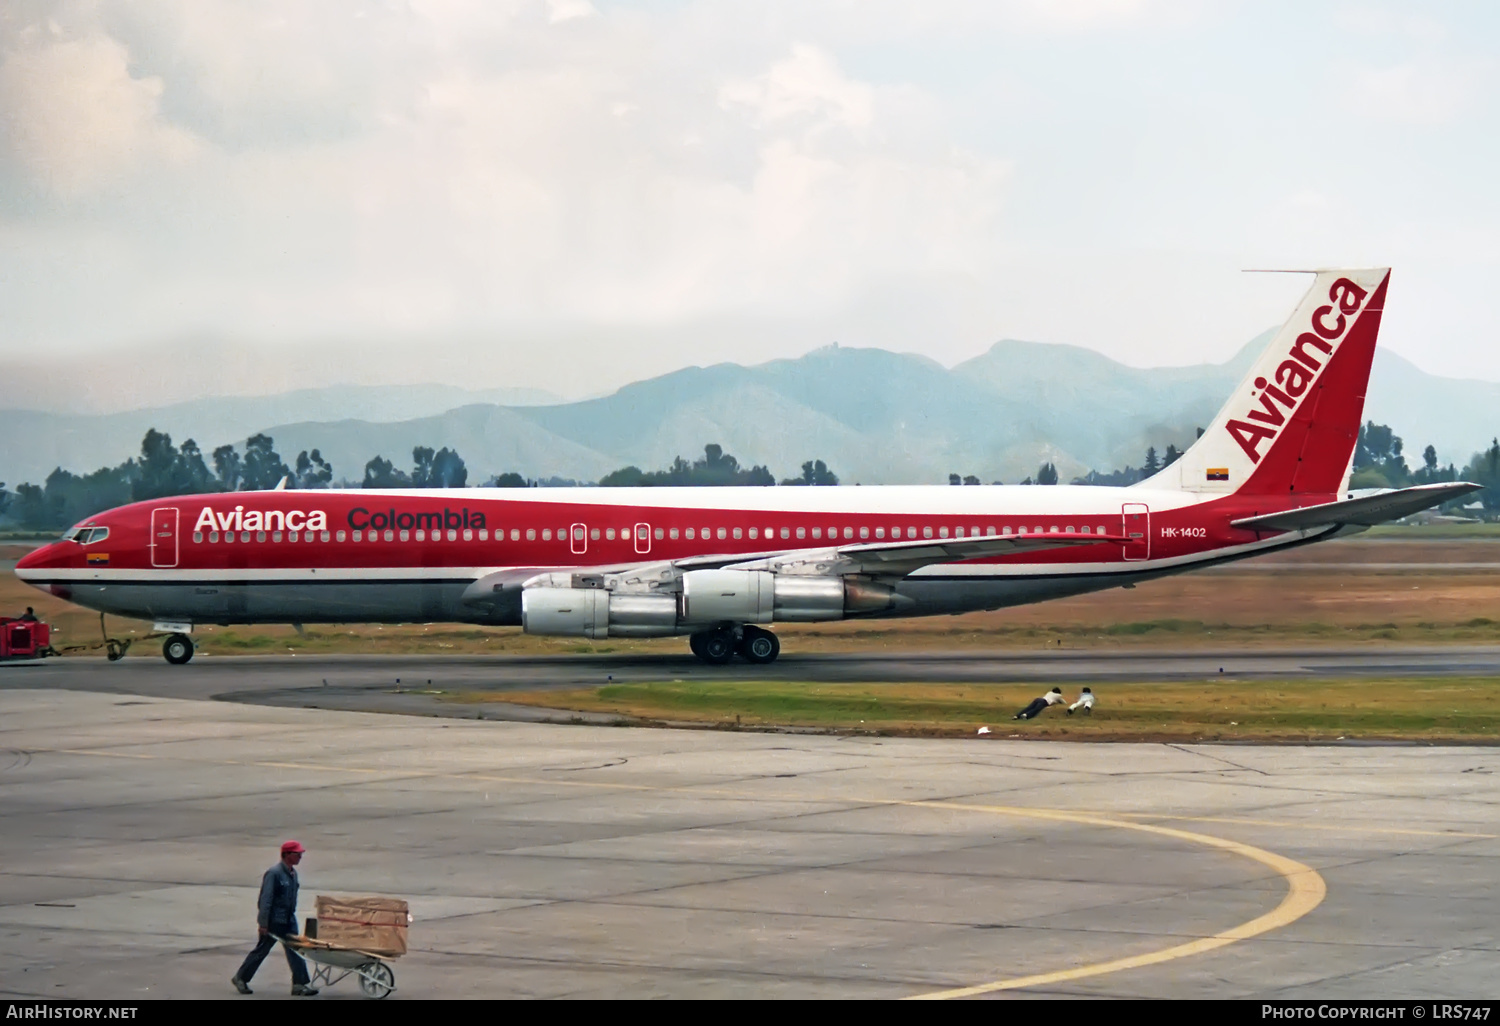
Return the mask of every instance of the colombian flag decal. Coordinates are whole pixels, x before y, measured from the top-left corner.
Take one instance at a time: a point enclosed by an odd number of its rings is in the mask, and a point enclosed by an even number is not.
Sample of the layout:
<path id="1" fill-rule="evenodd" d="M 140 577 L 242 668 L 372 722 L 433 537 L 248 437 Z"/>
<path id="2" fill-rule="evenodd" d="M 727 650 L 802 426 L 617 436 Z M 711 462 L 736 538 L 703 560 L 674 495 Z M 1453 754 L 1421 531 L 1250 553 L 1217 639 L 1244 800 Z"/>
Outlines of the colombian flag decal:
<path id="1" fill-rule="evenodd" d="M 87 553 L 86 560 L 88 565 L 108 565 L 110 557 L 108 553 Z"/>
<path id="2" fill-rule="evenodd" d="M 1229 481 L 1229 472 L 1227 468 L 1208 468 L 1206 471 L 1206 479 L 1209 481 Z"/>

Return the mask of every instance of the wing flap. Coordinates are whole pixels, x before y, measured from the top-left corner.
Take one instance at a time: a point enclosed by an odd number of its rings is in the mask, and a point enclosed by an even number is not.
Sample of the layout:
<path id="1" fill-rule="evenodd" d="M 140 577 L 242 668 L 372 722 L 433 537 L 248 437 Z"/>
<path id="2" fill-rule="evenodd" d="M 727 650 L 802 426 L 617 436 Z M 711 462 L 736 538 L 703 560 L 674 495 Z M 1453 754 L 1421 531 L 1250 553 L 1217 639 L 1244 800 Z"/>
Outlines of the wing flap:
<path id="1" fill-rule="evenodd" d="M 1232 521 L 1232 526 L 1241 529 L 1263 531 L 1290 531 L 1337 525 L 1372 526 L 1414 514 L 1480 489 L 1481 485 L 1463 482 L 1422 485 L 1319 505 Z"/>

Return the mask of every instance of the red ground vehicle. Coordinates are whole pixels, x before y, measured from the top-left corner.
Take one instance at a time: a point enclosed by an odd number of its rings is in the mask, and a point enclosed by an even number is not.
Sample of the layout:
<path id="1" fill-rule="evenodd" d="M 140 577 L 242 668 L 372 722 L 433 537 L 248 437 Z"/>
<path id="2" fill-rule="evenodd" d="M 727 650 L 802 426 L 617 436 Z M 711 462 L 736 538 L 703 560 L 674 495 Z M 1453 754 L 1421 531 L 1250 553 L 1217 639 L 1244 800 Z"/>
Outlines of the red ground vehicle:
<path id="1" fill-rule="evenodd" d="M 50 627 L 43 622 L 0 617 L 0 661 L 16 659 L 37 659 L 57 654 L 50 645 Z"/>

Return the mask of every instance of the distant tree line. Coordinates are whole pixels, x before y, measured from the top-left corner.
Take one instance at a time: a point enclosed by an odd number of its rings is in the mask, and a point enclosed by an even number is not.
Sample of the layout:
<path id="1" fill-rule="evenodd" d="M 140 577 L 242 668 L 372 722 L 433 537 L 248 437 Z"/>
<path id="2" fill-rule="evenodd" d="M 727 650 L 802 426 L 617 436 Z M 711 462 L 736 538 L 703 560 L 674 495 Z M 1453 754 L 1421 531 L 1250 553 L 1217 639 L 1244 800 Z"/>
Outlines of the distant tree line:
<path id="1" fill-rule="evenodd" d="M 667 469 L 656 471 L 643 471 L 633 464 L 612 472 L 600 479 L 599 485 L 603 487 L 696 486 L 774 486 L 778 482 L 765 465 L 756 465 L 746 468 L 717 444 L 707 444 L 702 458 L 690 462 L 678 455 Z M 830 486 L 839 484 L 839 479 L 820 458 L 803 462 L 801 476 L 781 480 L 781 486 Z"/>
<path id="2" fill-rule="evenodd" d="M 334 469 L 318 450 L 302 451 L 289 466 L 276 451 L 272 437 L 260 433 L 248 438 L 242 450 L 223 444 L 206 457 L 192 438 L 174 446 L 170 436 L 152 428 L 144 436 L 138 457 L 81 476 L 58 467 L 39 485 L 24 482 L 12 492 L 0 481 L 0 516 L 30 530 L 61 529 L 106 509 L 137 501 L 209 492 L 274 489 L 284 481 L 287 488 L 318 489 L 334 487 Z M 717 444 L 705 445 L 704 457 L 690 463 L 678 456 L 667 470 L 645 472 L 631 465 L 607 475 L 601 485 L 771 486 L 778 482 L 764 465 L 745 468 Z M 360 488 L 454 488 L 468 485 L 468 471 L 462 457 L 451 448 L 414 447 L 410 473 L 380 455 L 366 463 Z M 579 485 L 577 480 L 555 477 L 532 480 L 512 471 L 490 478 L 486 487 L 562 487 Z M 801 476 L 780 482 L 784 485 L 837 485 L 838 478 L 821 459 L 804 462 Z"/>
<path id="3" fill-rule="evenodd" d="M 289 488 L 328 488 L 333 471 L 317 449 L 301 452 L 289 468 L 276 452 L 271 437 L 258 433 L 247 440 L 243 453 L 231 445 L 220 446 L 211 453 L 212 471 L 195 441 L 190 438 L 177 447 L 169 435 L 150 428 L 143 438 L 139 457 L 80 476 L 58 467 L 40 485 L 22 483 L 11 497 L 0 484 L 0 515 L 7 515 L 27 529 L 40 530 L 66 527 L 102 510 L 132 502 L 185 494 L 273 488 L 285 478 Z"/>
<path id="4" fill-rule="evenodd" d="M 81 476 L 57 467 L 41 485 L 22 483 L 12 492 L 0 481 L 0 517 L 34 531 L 66 527 L 100 511 L 131 502 L 204 492 L 272 489 L 284 480 L 288 488 L 315 489 L 334 487 L 334 470 L 317 449 L 303 451 L 288 465 L 276 451 L 271 437 L 261 433 L 250 437 L 240 451 L 233 445 L 218 446 L 206 459 L 194 439 L 175 446 L 170 436 L 151 428 L 144 436 L 138 457 Z M 1351 489 L 1395 487 L 1468 479 L 1483 486 L 1477 497 L 1485 510 L 1500 510 L 1500 438 L 1471 458 L 1461 471 L 1451 462 L 1443 466 L 1433 445 L 1424 448 L 1421 466 L 1413 470 L 1406 463 L 1403 440 L 1388 426 L 1369 421 L 1360 429 L 1354 456 Z M 600 486 L 774 486 L 778 482 L 765 465 L 744 467 L 718 444 L 708 444 L 702 457 L 691 462 L 679 456 L 664 470 L 644 471 L 632 464 L 603 476 Z M 463 460 L 454 449 L 415 446 L 410 473 L 378 455 L 365 465 L 361 488 L 437 488 L 466 486 L 469 474 Z M 1160 456 L 1154 446 L 1147 448 L 1141 466 L 1074 477 L 1073 484 L 1126 486 L 1145 479 L 1179 459 L 1183 451 L 1170 444 Z M 833 486 L 840 480 L 821 458 L 803 462 L 800 476 L 780 480 L 781 486 Z M 565 487 L 581 483 L 563 478 L 530 479 L 508 471 L 485 482 L 488 487 Z M 1055 464 L 1046 462 L 1020 484 L 1055 485 L 1059 479 Z M 949 485 L 979 485 L 978 476 L 951 474 Z"/>
<path id="5" fill-rule="evenodd" d="M 1443 467 L 1434 446 L 1428 445 L 1422 452 L 1422 465 L 1413 471 L 1406 463 L 1403 440 L 1388 426 L 1368 421 L 1360 430 L 1355 449 L 1351 489 L 1398 487 L 1463 480 L 1482 485 L 1482 490 L 1477 495 L 1463 497 L 1457 504 L 1471 503 L 1477 499 L 1485 510 L 1500 510 L 1500 439 L 1494 439 L 1488 448 L 1472 455 L 1461 471 L 1451 462 Z"/>

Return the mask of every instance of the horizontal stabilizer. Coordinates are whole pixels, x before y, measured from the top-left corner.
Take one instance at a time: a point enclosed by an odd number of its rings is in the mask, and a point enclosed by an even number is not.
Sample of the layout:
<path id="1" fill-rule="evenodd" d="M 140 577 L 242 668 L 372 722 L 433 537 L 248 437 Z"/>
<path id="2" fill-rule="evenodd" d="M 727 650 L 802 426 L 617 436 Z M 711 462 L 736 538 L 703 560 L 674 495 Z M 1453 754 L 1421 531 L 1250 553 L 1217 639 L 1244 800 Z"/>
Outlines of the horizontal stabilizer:
<path id="1" fill-rule="evenodd" d="M 1368 496 L 1232 521 L 1232 526 L 1241 529 L 1263 531 L 1290 531 L 1337 525 L 1370 526 L 1398 519 L 1433 507 L 1480 489 L 1481 485 L 1463 482 L 1421 485 Z"/>

